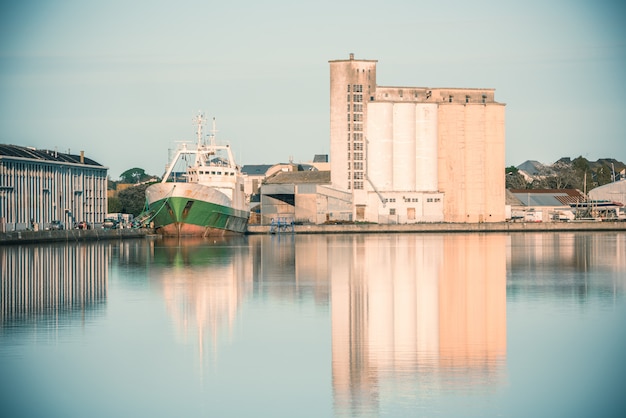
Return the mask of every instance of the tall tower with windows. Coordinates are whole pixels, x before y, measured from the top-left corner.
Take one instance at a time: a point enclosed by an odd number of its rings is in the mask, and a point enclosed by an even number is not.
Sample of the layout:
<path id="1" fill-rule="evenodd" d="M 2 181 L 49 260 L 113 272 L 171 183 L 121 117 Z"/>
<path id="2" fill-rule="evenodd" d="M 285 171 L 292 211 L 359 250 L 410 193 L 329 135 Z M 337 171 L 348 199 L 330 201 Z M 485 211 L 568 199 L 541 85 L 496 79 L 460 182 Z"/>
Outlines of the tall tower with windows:
<path id="1" fill-rule="evenodd" d="M 374 93 L 376 88 L 376 60 L 354 60 L 354 54 L 350 54 L 350 58 L 346 60 L 338 60 L 330 61 L 330 93 L 330 131 L 331 145 L 330 149 L 331 157 L 331 180 L 334 186 L 340 189 L 359 191 L 364 190 L 365 162 L 365 138 L 364 133 L 367 120 L 367 102 Z"/>

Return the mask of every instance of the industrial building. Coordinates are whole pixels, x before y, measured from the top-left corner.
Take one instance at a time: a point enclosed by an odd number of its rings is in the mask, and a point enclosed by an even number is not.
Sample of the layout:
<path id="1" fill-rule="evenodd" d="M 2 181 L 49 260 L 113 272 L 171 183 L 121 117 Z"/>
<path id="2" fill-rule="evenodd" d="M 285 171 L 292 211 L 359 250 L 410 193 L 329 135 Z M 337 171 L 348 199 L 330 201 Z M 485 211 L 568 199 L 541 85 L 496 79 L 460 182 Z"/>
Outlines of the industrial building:
<path id="1" fill-rule="evenodd" d="M 614 202 L 621 204 L 626 206 L 626 179 L 616 181 L 600 186 L 589 191 L 589 195 L 590 199 L 598 201 L 602 200 Z"/>
<path id="2" fill-rule="evenodd" d="M 494 89 L 407 87 L 379 87 L 376 80 L 377 60 L 357 60 L 351 53 L 348 60 L 330 60 L 330 151 L 332 187 L 352 194 L 352 210 L 344 220 L 385 223 L 448 222 L 500 222 L 505 220 L 505 105 L 494 100 Z"/>
<path id="3" fill-rule="evenodd" d="M 103 222 L 107 209 L 107 168 L 84 156 L 83 151 L 78 155 L 11 145 L 0 145 L 0 232 L 30 229 L 43 229 L 65 227 L 71 227 L 78 222 L 85 222 L 91 225 Z"/>

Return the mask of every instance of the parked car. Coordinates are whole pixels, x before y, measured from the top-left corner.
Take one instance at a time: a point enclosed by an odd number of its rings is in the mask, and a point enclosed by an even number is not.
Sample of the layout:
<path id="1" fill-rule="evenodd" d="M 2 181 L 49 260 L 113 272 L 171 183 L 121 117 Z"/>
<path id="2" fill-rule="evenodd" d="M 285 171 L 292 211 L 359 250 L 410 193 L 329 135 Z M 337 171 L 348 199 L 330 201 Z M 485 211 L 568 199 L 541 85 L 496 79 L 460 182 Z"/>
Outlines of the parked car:
<path id="1" fill-rule="evenodd" d="M 47 230 L 63 230 L 64 228 L 64 224 L 59 220 L 52 220 L 47 228 Z"/>
<path id="2" fill-rule="evenodd" d="M 117 229 L 118 227 L 118 221 L 114 219 L 110 218 L 106 218 L 104 221 L 103 226 L 104 229 Z"/>

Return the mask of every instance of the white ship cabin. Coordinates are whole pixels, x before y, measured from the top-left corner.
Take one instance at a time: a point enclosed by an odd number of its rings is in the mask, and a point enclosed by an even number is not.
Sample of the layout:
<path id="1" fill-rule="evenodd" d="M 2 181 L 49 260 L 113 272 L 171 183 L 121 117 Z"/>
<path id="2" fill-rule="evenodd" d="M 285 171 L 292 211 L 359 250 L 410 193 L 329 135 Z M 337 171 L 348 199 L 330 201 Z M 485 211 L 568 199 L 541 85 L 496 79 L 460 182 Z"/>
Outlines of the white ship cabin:
<path id="1" fill-rule="evenodd" d="M 185 176 L 187 178 L 187 182 L 205 184 L 217 187 L 219 187 L 219 183 L 224 182 L 226 185 L 235 182 L 238 171 L 236 166 L 232 166 L 229 162 L 217 157 L 204 164 L 189 167 Z"/>
<path id="2" fill-rule="evenodd" d="M 200 184 L 215 188 L 232 198 L 232 191 L 236 186 L 237 183 L 242 182 L 239 167 L 235 164 L 229 145 L 202 145 L 196 149 L 187 148 L 185 143 L 178 150 L 162 182 L 179 182 Z"/>

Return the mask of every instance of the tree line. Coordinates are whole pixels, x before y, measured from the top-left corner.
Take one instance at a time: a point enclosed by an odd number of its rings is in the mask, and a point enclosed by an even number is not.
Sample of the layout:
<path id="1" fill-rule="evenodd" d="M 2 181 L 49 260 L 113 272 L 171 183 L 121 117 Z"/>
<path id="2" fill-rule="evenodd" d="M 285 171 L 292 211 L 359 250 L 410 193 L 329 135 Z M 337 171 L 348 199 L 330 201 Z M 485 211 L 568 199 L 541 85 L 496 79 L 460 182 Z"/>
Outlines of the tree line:
<path id="1" fill-rule="evenodd" d="M 626 167 L 624 163 L 614 160 L 605 159 L 591 162 L 580 156 L 574 159 L 563 158 L 550 165 L 540 164 L 535 172 L 522 174 L 518 168 L 511 166 L 505 169 L 506 189 L 576 189 L 587 192 L 594 188 L 610 183 L 618 178 L 612 178 Z"/>

